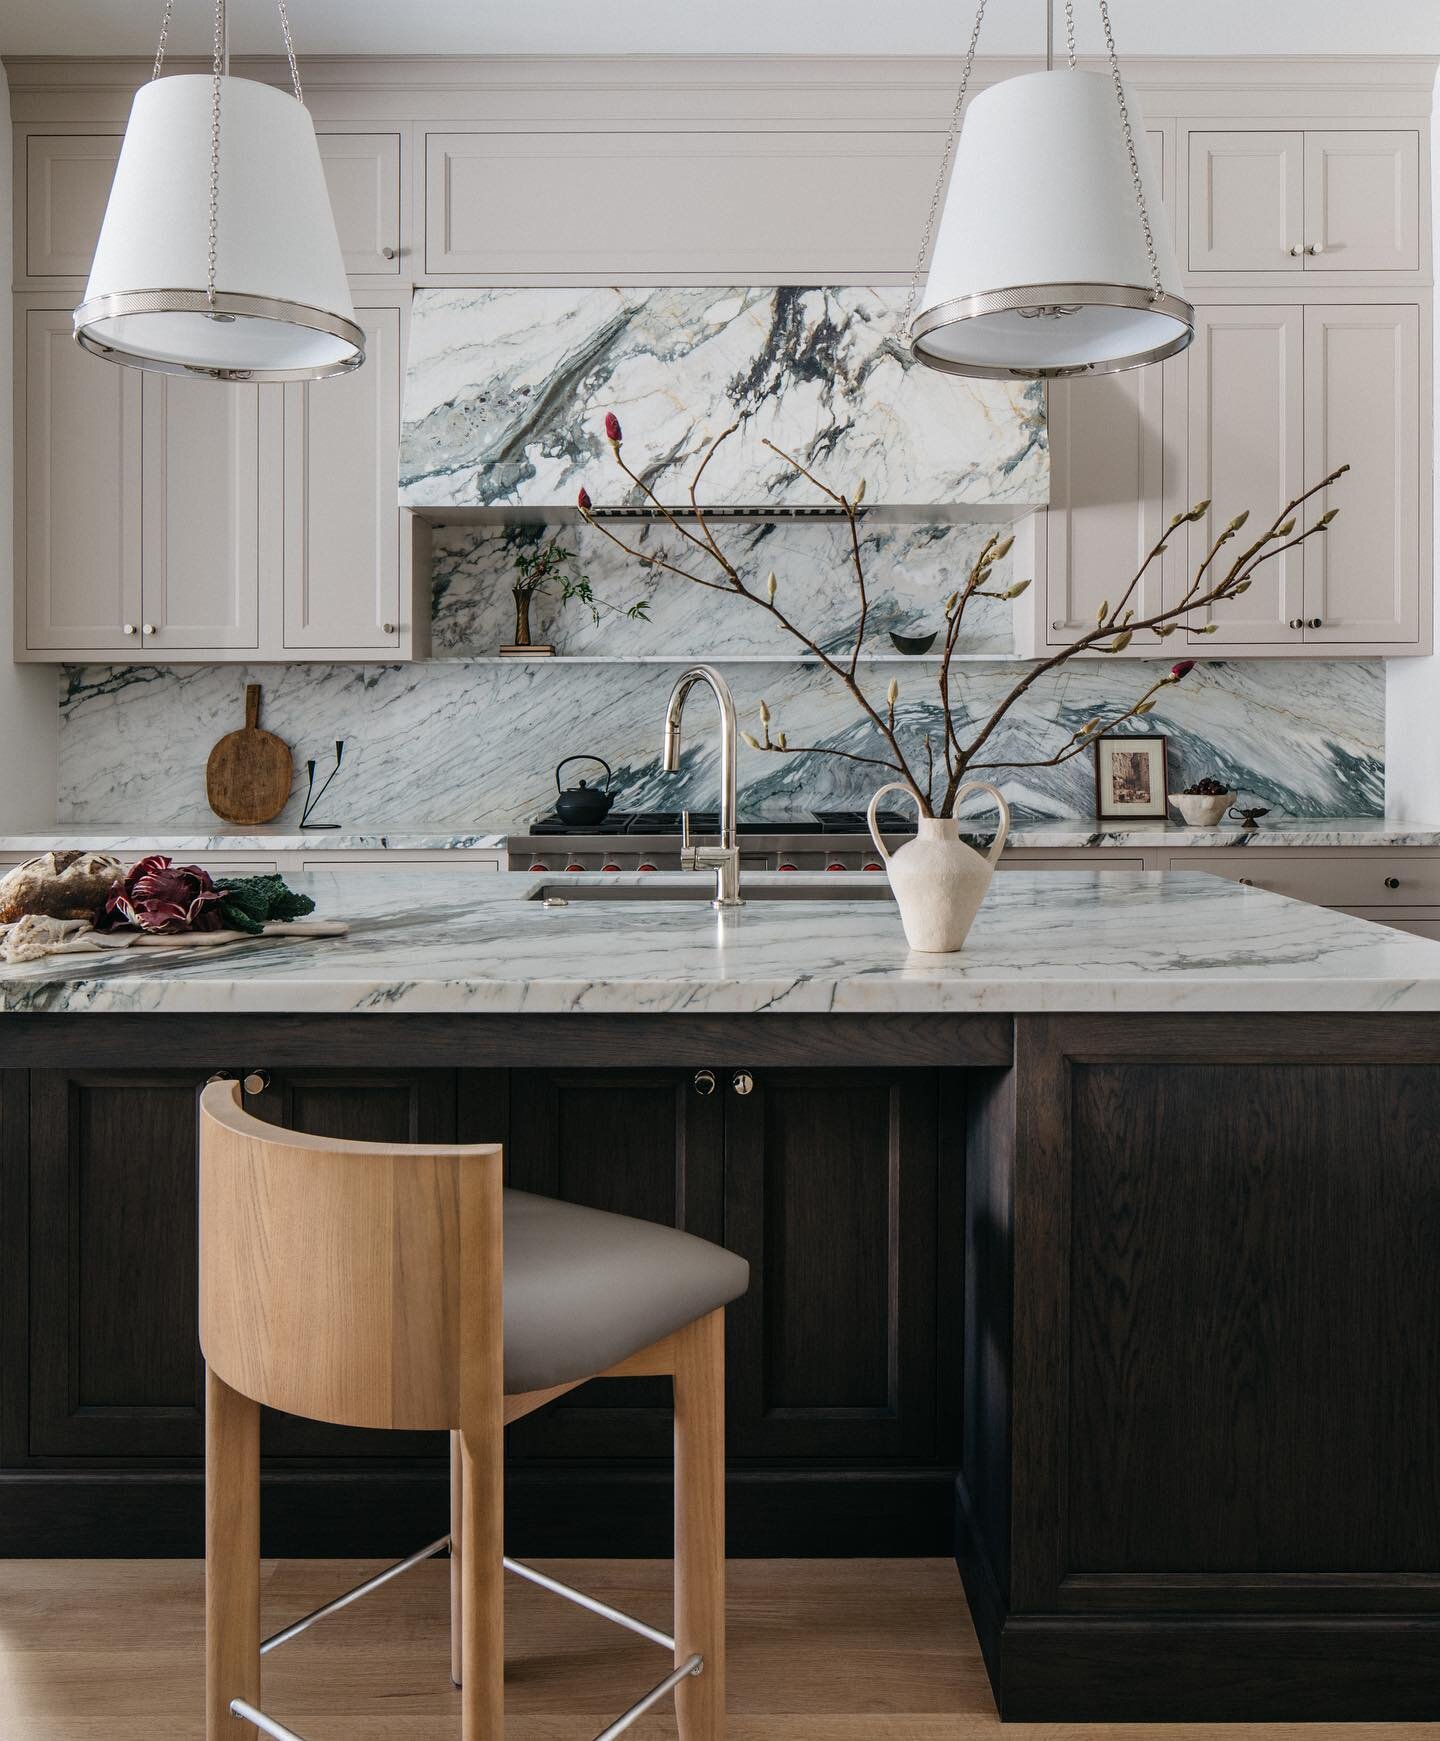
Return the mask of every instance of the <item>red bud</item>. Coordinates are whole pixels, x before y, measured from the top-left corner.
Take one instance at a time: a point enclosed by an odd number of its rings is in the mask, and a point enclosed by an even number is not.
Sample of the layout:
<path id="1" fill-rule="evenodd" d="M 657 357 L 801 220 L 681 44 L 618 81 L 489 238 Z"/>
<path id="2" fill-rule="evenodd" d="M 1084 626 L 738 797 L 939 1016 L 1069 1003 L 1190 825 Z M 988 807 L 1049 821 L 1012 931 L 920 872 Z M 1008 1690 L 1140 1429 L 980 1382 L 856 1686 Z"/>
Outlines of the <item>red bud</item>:
<path id="1" fill-rule="evenodd" d="M 1195 660 L 1183 660 L 1172 666 L 1170 674 L 1172 678 L 1178 679 L 1185 677 L 1195 666 Z"/>
<path id="2" fill-rule="evenodd" d="M 592 501 L 586 488 L 582 486 L 579 490 L 577 498 L 578 505 L 582 513 L 589 513 L 592 507 Z"/>
<path id="3" fill-rule="evenodd" d="M 622 432 L 620 422 L 613 412 L 608 412 L 605 417 L 605 432 L 607 439 L 613 443 L 618 443 L 622 438 Z"/>

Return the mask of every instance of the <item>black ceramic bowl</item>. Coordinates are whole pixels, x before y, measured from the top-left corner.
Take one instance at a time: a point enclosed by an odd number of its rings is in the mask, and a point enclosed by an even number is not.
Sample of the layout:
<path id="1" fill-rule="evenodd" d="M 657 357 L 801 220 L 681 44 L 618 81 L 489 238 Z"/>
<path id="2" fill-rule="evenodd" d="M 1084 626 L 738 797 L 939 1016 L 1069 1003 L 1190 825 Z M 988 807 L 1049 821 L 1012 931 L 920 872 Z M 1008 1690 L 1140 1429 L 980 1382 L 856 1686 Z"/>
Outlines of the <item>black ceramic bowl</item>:
<path id="1" fill-rule="evenodd" d="M 889 638 L 896 650 L 905 655 L 919 655 L 928 652 L 935 643 L 937 632 L 933 631 L 929 634 L 913 635 L 903 635 L 892 631 Z"/>

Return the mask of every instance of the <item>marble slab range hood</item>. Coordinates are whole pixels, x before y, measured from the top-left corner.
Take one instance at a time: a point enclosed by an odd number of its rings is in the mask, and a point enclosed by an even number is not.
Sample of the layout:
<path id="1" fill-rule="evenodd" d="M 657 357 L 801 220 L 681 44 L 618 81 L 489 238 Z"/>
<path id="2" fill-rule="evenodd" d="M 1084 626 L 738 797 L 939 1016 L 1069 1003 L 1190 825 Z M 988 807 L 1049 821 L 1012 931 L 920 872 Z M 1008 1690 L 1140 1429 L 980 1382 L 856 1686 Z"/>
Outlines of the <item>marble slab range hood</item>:
<path id="1" fill-rule="evenodd" d="M 769 439 L 847 495 L 865 478 L 867 514 L 882 519 L 937 521 L 1016 518 L 1047 501 L 1049 476 L 1042 387 L 1033 381 L 989 382 L 943 376 L 912 364 L 898 342 L 903 289 L 830 287 L 419 289 L 414 296 L 401 438 L 400 502 L 433 520 L 558 520 L 573 516 L 578 488 L 585 485 L 599 513 L 648 513 L 643 493 L 619 471 L 604 435 L 604 414 L 614 411 L 625 430 L 625 459 L 665 504 L 685 510 L 695 469 L 712 439 L 732 423 L 739 426 L 706 469 L 699 500 L 706 511 L 733 517 L 772 518 L 834 512 L 824 495 L 763 444 Z"/>

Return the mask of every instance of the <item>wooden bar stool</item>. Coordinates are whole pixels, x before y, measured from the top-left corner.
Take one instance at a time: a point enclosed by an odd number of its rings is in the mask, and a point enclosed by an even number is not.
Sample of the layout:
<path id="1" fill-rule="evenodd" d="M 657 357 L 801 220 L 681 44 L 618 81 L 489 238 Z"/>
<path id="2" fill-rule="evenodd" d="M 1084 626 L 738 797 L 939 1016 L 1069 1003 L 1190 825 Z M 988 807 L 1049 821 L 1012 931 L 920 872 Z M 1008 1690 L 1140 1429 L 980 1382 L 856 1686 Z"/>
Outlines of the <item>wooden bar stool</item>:
<path id="1" fill-rule="evenodd" d="M 748 1286 L 748 1265 L 723 1249 L 673 1229 L 503 1189 L 500 1146 L 400 1146 L 331 1140 L 280 1130 L 243 1112 L 237 1083 L 212 1082 L 201 1095 L 200 1172 L 201 1340 L 206 1362 L 206 1545 L 207 1741 L 303 1740 L 260 1707 L 261 1658 L 319 1620 L 433 1554 L 451 1549 L 452 1677 L 461 1688 L 462 1741 L 501 1741 L 504 1728 L 503 1570 L 512 1571 L 664 1646 L 674 1669 L 596 1738 L 609 1741 L 673 1689 L 681 1741 L 720 1741 L 724 1719 L 724 1522 L 723 1307 Z M 503 1426 L 596 1376 L 635 1377 L 672 1374 L 675 1406 L 675 1638 L 503 1556 Z M 264 1641 L 260 1638 L 259 1417 L 261 1404 L 313 1419 L 372 1428 L 451 1429 L 451 1531 L 442 1538 Z"/>

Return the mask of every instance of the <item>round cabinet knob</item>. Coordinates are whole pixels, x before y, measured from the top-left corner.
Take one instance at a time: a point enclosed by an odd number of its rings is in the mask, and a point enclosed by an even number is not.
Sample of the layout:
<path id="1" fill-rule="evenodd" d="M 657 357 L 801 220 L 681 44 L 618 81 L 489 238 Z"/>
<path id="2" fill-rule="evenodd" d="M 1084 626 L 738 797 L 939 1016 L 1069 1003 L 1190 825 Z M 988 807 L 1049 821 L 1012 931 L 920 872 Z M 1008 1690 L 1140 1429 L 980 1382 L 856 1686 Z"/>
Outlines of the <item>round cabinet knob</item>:
<path id="1" fill-rule="evenodd" d="M 128 637 L 134 637 L 137 633 L 137 625 L 130 623 L 123 624 L 123 634 Z"/>
<path id="2" fill-rule="evenodd" d="M 1054 620 L 1051 625 L 1052 629 L 1057 631 L 1062 630 L 1065 626 L 1061 620 Z"/>
<path id="3" fill-rule="evenodd" d="M 1384 879 L 1385 888 L 1393 890 L 1400 888 L 1400 879 L 1393 876 L 1389 876 Z"/>
<path id="4" fill-rule="evenodd" d="M 242 1087 L 245 1094 L 250 1095 L 257 1095 L 268 1089 L 270 1085 L 270 1076 L 268 1071 L 262 1070 L 248 1072 L 242 1079 Z"/>
<path id="5" fill-rule="evenodd" d="M 693 1085 L 696 1093 L 703 1097 L 707 1097 L 714 1094 L 717 1084 L 714 1071 L 708 1068 L 697 1071 L 693 1079 Z"/>
<path id="6" fill-rule="evenodd" d="M 146 636 L 154 636 L 157 632 L 157 625 L 150 623 L 146 623 L 142 625 L 142 633 Z"/>
<path id="7" fill-rule="evenodd" d="M 383 632 L 387 635 L 393 635 L 396 631 L 396 625 L 392 622 L 386 622 L 381 625 Z"/>
<path id="8" fill-rule="evenodd" d="M 1307 626 L 1311 628 L 1318 628 L 1323 626 L 1323 619 L 1317 616 L 1308 620 Z"/>
<path id="9" fill-rule="evenodd" d="M 1298 617 L 1289 620 L 1289 627 L 1294 630 L 1298 630 L 1304 628 L 1304 620 Z"/>
<path id="10" fill-rule="evenodd" d="M 1293 257 L 1299 257 L 1303 255 L 1304 249 L 1302 245 L 1297 244 L 1290 247 L 1289 254 Z"/>
<path id="11" fill-rule="evenodd" d="M 1305 250 L 1309 256 L 1317 256 L 1321 254 L 1323 250 L 1321 244 L 1315 243 L 1310 243 Z"/>
<path id="12" fill-rule="evenodd" d="M 1240 877 L 1238 880 L 1241 885 L 1248 886 L 1253 886 L 1253 879 L 1249 877 Z"/>
<path id="13" fill-rule="evenodd" d="M 387 260 L 392 260 L 396 259 L 398 251 L 396 248 L 387 245 L 381 249 L 383 257 Z"/>
<path id="14" fill-rule="evenodd" d="M 735 1093 L 742 1096 L 749 1095 L 754 1087 L 754 1078 L 748 1071 L 737 1071 L 732 1078 L 732 1087 Z"/>

